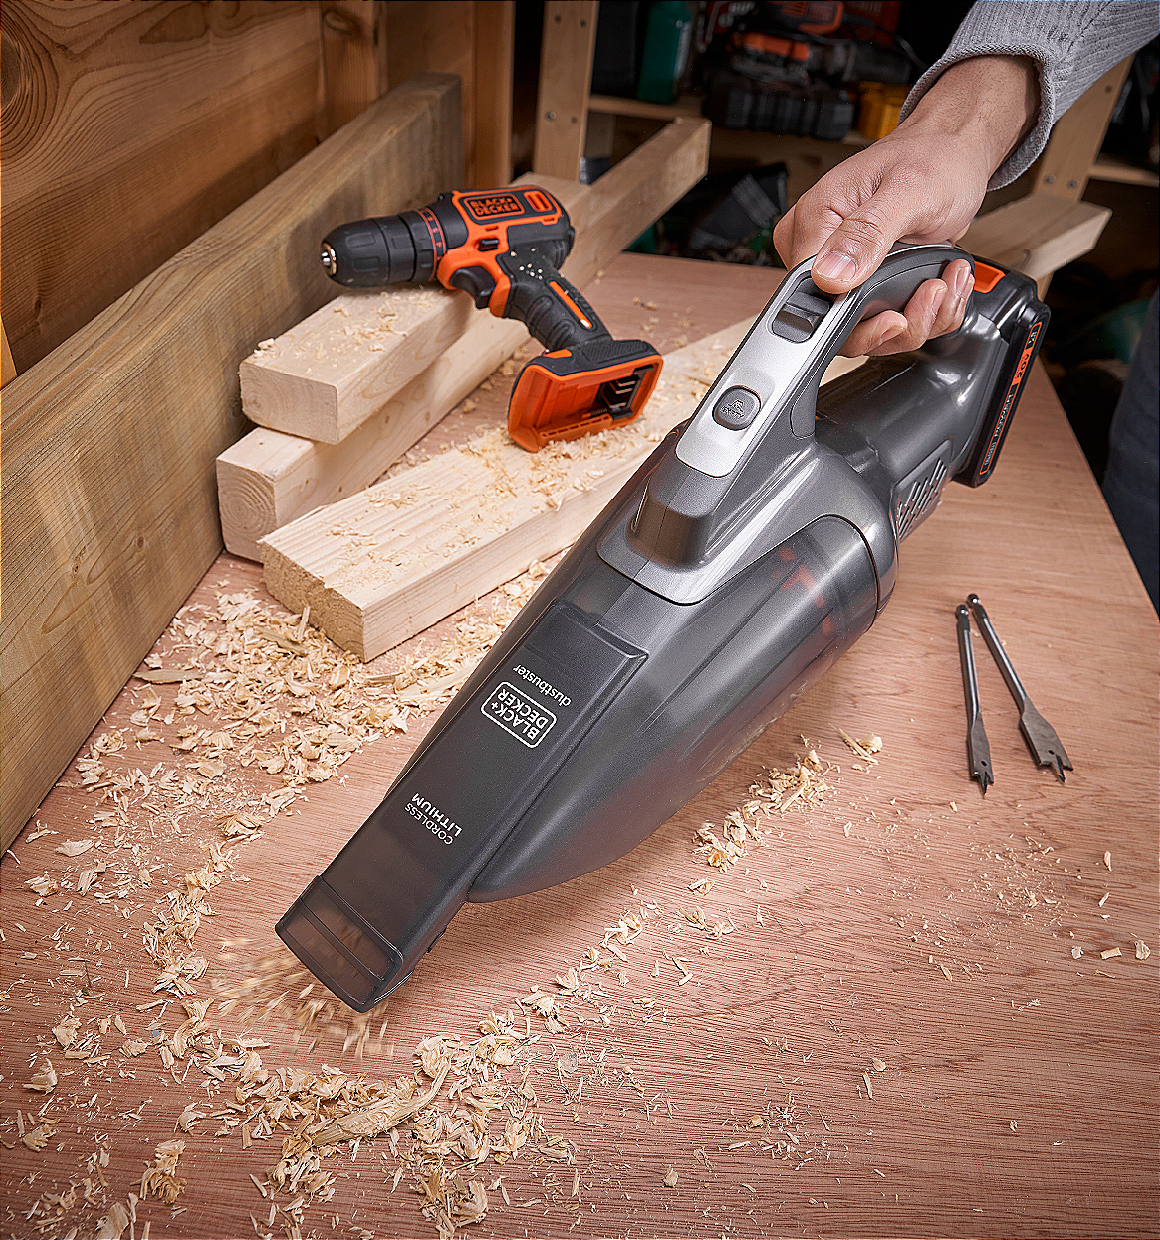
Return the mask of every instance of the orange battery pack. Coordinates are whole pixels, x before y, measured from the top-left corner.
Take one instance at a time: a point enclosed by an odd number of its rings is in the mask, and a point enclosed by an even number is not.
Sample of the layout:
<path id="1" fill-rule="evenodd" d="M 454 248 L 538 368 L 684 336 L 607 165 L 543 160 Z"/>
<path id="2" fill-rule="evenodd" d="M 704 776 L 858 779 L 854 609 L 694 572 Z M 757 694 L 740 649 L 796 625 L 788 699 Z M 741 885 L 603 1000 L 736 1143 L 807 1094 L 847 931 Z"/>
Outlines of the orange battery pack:
<path id="1" fill-rule="evenodd" d="M 606 338 L 584 346 L 557 350 L 531 360 L 520 372 L 509 401 L 508 430 L 512 440 L 533 453 L 549 442 L 574 439 L 615 426 L 626 426 L 639 415 L 652 392 L 664 363 L 654 347 L 641 340 L 611 340 Z"/>

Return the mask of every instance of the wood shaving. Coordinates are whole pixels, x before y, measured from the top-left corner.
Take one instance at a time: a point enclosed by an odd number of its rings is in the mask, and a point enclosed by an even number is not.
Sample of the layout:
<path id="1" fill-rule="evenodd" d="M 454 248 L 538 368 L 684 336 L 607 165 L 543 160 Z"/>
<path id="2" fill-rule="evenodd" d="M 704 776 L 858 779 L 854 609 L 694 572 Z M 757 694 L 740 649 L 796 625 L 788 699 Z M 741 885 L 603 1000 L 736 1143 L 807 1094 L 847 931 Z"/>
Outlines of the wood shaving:
<path id="1" fill-rule="evenodd" d="M 130 1224 L 130 1215 L 126 1207 L 119 1202 L 115 1202 L 106 1215 L 97 1222 L 96 1240 L 119 1240 L 125 1230 Z"/>
<path id="2" fill-rule="evenodd" d="M 57 1083 L 57 1075 L 50 1060 L 46 1059 L 25 1085 L 27 1089 L 50 1094 L 55 1088 Z"/>
<path id="3" fill-rule="evenodd" d="M 880 751 L 882 747 L 881 737 L 871 736 L 860 741 L 852 738 L 842 729 L 838 729 L 839 735 L 855 755 L 871 765 L 878 765 L 877 760 L 872 755 Z"/>
<path id="4" fill-rule="evenodd" d="M 1137 940 L 1134 945 L 1135 947 L 1135 958 L 1138 960 L 1147 960 L 1151 954 L 1149 946 L 1143 940 Z"/>
<path id="5" fill-rule="evenodd" d="M 146 1198 L 152 1193 L 171 1205 L 184 1189 L 185 1181 L 176 1178 L 176 1169 L 178 1160 L 185 1147 L 184 1141 L 175 1139 L 160 1142 L 156 1147 L 154 1161 L 146 1167 L 141 1180 L 141 1197 Z"/>
<path id="6" fill-rule="evenodd" d="M 1120 947 L 1116 947 L 1099 952 L 1102 960 L 1106 960 L 1111 958 L 1120 957 L 1122 954 Z"/>
<path id="7" fill-rule="evenodd" d="M 55 849 L 55 853 L 70 857 L 74 857 L 83 854 L 93 847 L 96 842 L 94 838 L 83 840 L 67 840 Z"/>

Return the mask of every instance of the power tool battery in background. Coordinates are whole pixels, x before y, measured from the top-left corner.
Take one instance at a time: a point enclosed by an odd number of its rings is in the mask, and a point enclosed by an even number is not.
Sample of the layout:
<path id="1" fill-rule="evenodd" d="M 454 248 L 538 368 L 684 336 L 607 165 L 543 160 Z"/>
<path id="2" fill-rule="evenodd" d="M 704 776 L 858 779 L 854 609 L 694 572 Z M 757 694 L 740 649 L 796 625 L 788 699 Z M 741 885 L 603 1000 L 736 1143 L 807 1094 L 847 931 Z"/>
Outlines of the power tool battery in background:
<path id="1" fill-rule="evenodd" d="M 778 0 L 722 0 L 707 6 L 701 84 L 705 97 L 703 113 L 717 125 L 839 140 L 856 124 L 861 85 L 885 88 L 904 85 L 924 67 L 908 44 L 891 28 L 897 21 L 897 5 Z"/>

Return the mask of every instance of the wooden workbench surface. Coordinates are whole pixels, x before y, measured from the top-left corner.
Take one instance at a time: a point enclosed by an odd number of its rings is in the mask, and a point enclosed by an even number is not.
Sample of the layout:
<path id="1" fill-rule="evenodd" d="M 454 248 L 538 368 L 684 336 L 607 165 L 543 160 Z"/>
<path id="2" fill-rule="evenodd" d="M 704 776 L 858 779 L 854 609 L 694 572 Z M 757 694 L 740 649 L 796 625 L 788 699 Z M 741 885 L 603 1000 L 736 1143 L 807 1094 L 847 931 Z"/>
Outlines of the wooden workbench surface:
<path id="1" fill-rule="evenodd" d="M 530 1140 L 514 1157 L 467 1166 L 449 1154 L 441 1165 L 483 1185 L 490 1206 L 470 1235 L 1150 1235 L 1158 1232 L 1157 621 L 1047 380 L 1035 370 L 994 479 L 978 492 L 950 486 L 940 510 L 904 543 L 898 589 L 883 616 L 812 692 L 703 793 L 622 861 L 526 899 L 463 908 L 434 952 L 368 1024 L 318 1019 L 300 1039 L 300 995 L 272 924 L 373 808 L 435 716 L 410 710 L 406 731 L 372 738 L 328 779 L 292 785 L 298 798 L 269 817 L 289 772 L 242 765 L 215 732 L 240 726 L 189 703 L 199 684 L 130 682 L 98 728 L 101 770 L 89 788 L 75 763 L 2 862 L 0 1037 L 0 1235 L 113 1234 L 124 1208 L 154 1237 L 434 1235 L 411 1175 L 418 1121 L 321 1160 L 334 1194 L 276 1191 L 265 1180 L 298 1122 L 265 1131 L 234 1035 L 260 1039 L 261 1071 L 330 1069 L 390 1082 L 417 1073 L 413 1049 L 432 1034 L 473 1040 L 488 1013 L 514 1012 L 516 1063 L 488 1073 L 511 1089 L 490 1133 L 500 1149 L 505 1121 L 522 1114 Z M 612 330 L 672 348 L 759 310 L 777 282 L 770 271 L 623 254 L 586 294 Z M 1056 727 L 1076 768 L 1063 786 L 1029 760 L 1009 694 L 981 641 L 975 646 L 996 782 L 984 799 L 967 775 L 954 605 L 978 590 L 1038 708 Z M 277 660 L 306 632 L 286 621 L 279 647 L 267 641 L 285 615 L 261 588 L 260 567 L 222 555 L 155 650 L 161 667 L 213 663 L 226 596 L 254 593 L 248 651 L 266 640 Z M 807 753 L 803 735 L 829 768 L 819 803 L 756 819 L 764 835 L 726 872 L 709 867 L 693 836 L 708 821 L 719 836 L 755 780 Z M 186 977 L 193 999 L 213 999 L 197 1046 L 166 1068 L 158 1046 L 186 1017 L 142 945 L 145 924 L 199 899 L 182 877 L 211 863 L 203 901 Z M 279 743 L 319 725 L 339 689 L 295 671 L 278 697 L 252 704 L 286 726 Z M 430 434 L 429 450 L 501 415 L 511 380 L 499 378 Z M 159 1142 L 181 1138 L 176 1201 L 140 1195 Z M 384 676 L 454 635 L 454 618 L 365 669 Z M 259 974 L 258 998 L 287 997 L 260 1021 L 219 1002 Z M 345 703 L 399 700 L 352 668 Z M 873 767 L 846 749 L 839 732 L 883 740 Z M 560 1023 L 516 1002 L 537 988 L 557 997 Z M 476 632 L 494 609 L 515 606 L 502 592 L 467 609 Z M 58 1080 L 49 1094 L 27 1088 L 48 1059 Z M 73 857 L 60 852 L 66 841 L 96 842 Z M 105 863 L 85 895 L 77 877 Z M 579 995 L 556 983 L 574 967 Z M 525 1070 L 534 1102 L 515 1094 Z"/>

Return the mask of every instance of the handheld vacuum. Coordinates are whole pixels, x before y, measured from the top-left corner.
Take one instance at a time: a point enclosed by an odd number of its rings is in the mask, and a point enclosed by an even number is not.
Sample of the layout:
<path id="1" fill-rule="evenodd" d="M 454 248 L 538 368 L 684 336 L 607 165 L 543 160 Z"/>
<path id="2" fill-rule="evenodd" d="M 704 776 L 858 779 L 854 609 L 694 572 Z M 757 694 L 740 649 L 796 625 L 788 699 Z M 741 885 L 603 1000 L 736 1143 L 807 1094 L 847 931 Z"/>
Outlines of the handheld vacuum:
<path id="1" fill-rule="evenodd" d="M 934 508 L 949 479 L 978 487 L 994 469 L 1049 315 L 1028 277 L 972 260 L 976 284 L 961 328 L 910 353 L 874 359 L 818 391 L 823 372 L 857 322 L 882 310 L 903 308 L 920 284 L 966 254 L 950 245 L 896 246 L 873 277 L 844 295 L 831 296 L 812 283 L 809 261 L 791 271 L 688 421 L 674 428 L 550 574 L 452 700 L 368 820 L 278 922 L 276 931 L 314 974 L 353 1009 L 367 1011 L 407 978 L 465 901 L 491 901 L 536 891 L 596 869 L 626 854 L 712 780 L 815 683 L 887 605 L 896 581 L 899 545 Z"/>

